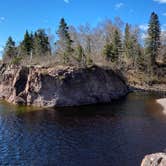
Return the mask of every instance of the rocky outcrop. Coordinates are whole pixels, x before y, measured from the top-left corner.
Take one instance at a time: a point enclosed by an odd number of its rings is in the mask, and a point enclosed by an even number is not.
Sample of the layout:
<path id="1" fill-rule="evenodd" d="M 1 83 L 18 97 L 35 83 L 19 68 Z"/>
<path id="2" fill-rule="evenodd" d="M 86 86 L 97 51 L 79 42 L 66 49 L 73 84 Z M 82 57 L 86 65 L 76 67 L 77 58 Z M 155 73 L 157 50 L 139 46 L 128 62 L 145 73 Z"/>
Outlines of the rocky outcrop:
<path id="1" fill-rule="evenodd" d="M 155 153 L 157 154 L 153 154 L 145 156 L 145 157 L 142 162 L 141 166 L 166 166 L 166 153 Z"/>
<path id="2" fill-rule="evenodd" d="M 52 68 L 34 67 L 30 67 L 14 66 L 0 65 L 0 99 L 4 99 L 11 103 L 29 105 L 40 107 L 70 106 L 71 106 L 109 102 L 114 99 L 118 99 L 118 98 L 127 94 L 129 90 L 122 78 L 116 74 L 111 70 L 100 68 L 95 66 L 88 68 L 84 68 L 60 67 Z"/>

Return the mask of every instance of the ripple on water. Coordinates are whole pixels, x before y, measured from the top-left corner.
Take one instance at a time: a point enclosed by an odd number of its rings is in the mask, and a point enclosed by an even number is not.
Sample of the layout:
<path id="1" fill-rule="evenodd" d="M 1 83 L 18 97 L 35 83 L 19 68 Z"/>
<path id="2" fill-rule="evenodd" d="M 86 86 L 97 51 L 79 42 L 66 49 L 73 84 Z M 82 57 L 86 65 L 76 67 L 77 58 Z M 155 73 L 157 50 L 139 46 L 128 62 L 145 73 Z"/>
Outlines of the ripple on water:
<path id="1" fill-rule="evenodd" d="M 23 113 L 25 111 L 21 111 L 16 112 L 14 107 L 4 104 L 0 104 L 0 165 L 48 165 L 69 166 L 100 165 L 104 166 L 111 165 L 119 166 L 124 165 L 140 165 L 140 163 L 145 154 L 163 150 L 166 146 L 165 140 L 166 134 L 166 116 L 165 118 L 158 113 L 157 114 L 150 110 L 149 109 L 146 104 L 153 99 L 156 98 L 156 95 L 151 95 L 147 96 L 141 93 L 131 94 L 122 100 L 113 102 L 112 104 L 80 107 L 74 108 L 66 108 L 54 110 L 47 110 Z"/>

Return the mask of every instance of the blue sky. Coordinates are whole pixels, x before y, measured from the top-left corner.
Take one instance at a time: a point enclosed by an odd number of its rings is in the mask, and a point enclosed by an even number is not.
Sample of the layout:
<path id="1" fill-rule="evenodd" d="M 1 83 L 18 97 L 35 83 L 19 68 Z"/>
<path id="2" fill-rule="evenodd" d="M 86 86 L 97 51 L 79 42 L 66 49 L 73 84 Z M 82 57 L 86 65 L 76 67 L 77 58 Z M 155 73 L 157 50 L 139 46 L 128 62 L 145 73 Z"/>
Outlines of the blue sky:
<path id="1" fill-rule="evenodd" d="M 157 12 L 160 18 L 161 24 L 166 27 L 166 0 L 141 0 L 137 1 L 131 0 L 1 0 L 0 11 L 0 51 L 5 43 L 7 38 L 11 35 L 18 43 L 21 40 L 26 29 L 31 30 L 35 30 L 39 28 L 51 29 L 52 34 L 56 31 L 60 18 L 63 17 L 67 20 L 68 24 L 71 24 L 77 26 L 80 24 L 90 23 L 93 26 L 97 24 L 97 22 L 103 19 L 108 18 L 112 19 L 117 16 L 120 16 L 124 22 L 130 22 L 128 23 L 139 25 L 142 29 L 146 29 L 146 25 L 149 20 L 150 13 L 153 11 Z"/>

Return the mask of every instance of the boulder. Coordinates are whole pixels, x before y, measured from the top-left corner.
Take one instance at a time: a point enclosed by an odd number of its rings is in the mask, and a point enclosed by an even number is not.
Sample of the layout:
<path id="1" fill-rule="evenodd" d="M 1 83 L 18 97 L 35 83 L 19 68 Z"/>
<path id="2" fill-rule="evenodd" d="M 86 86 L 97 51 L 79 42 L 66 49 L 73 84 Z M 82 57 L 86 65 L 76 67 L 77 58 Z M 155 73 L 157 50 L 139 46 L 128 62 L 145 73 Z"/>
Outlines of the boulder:
<path id="1" fill-rule="evenodd" d="M 126 95 L 129 91 L 129 89 L 125 82 L 120 75 L 116 73 L 110 69 L 105 69 L 100 67 L 94 66 L 87 68 L 62 67 L 60 68 L 56 67 L 52 68 L 34 67 L 12 66 L 4 66 L 0 68 L 0 98 L 8 101 L 11 103 L 22 104 L 30 106 L 45 107 L 68 106 L 76 106 L 90 104 L 103 103 L 110 102 L 115 99 L 119 98 Z"/>
<path id="2" fill-rule="evenodd" d="M 153 154 L 145 156 L 145 157 L 142 162 L 141 165 L 142 166 L 166 166 L 166 153 L 155 153 L 157 154 Z"/>

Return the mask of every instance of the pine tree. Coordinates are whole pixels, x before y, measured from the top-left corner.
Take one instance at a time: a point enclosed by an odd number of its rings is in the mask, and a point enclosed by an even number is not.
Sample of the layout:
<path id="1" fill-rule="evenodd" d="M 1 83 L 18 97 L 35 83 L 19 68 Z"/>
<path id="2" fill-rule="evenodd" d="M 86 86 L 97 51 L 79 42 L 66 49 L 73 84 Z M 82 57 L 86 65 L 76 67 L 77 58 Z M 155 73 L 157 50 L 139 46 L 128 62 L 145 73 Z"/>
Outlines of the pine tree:
<path id="1" fill-rule="evenodd" d="M 125 29 L 124 44 L 124 48 L 125 58 L 127 58 L 127 59 L 131 58 L 132 54 L 131 55 L 132 44 L 131 37 L 130 26 L 127 22 Z"/>
<path id="2" fill-rule="evenodd" d="M 119 32 L 117 29 L 114 31 L 113 38 L 113 48 L 115 56 L 116 62 L 119 58 L 120 60 L 120 56 L 122 51 L 122 46 L 121 37 Z"/>
<path id="3" fill-rule="evenodd" d="M 76 54 L 76 58 L 79 64 L 84 65 L 86 64 L 86 61 L 84 51 L 81 45 L 79 43 L 75 50 Z"/>
<path id="4" fill-rule="evenodd" d="M 133 68 L 137 70 L 137 69 L 139 70 L 143 70 L 144 68 L 145 63 L 144 60 L 143 54 L 141 50 L 141 46 L 138 41 L 137 37 L 133 34 L 131 40 L 132 38 L 132 44 L 133 42 L 132 47 L 132 56 L 133 54 L 132 58 L 133 64 Z"/>
<path id="5" fill-rule="evenodd" d="M 4 51 L 3 60 L 5 61 L 9 61 L 13 59 L 15 56 L 16 58 L 17 53 L 15 43 L 11 36 L 10 36 L 7 41 L 5 46 Z"/>
<path id="6" fill-rule="evenodd" d="M 117 56 L 115 54 L 114 50 L 114 46 L 111 42 L 111 44 L 106 43 L 103 50 L 103 53 L 107 61 L 108 59 L 108 61 L 111 60 L 111 62 L 115 62 L 117 60 Z"/>
<path id="7" fill-rule="evenodd" d="M 33 54 L 36 56 L 43 56 L 50 55 L 51 53 L 51 48 L 49 40 L 49 38 L 45 32 L 46 31 L 42 29 L 38 29 L 40 30 L 37 30 L 37 32 L 35 32 L 33 40 Z"/>
<path id="8" fill-rule="evenodd" d="M 20 45 L 20 52 L 21 56 L 28 56 L 26 55 L 30 56 L 33 50 L 33 34 L 32 33 L 30 34 L 27 30 L 24 36 L 24 38 Z"/>
<path id="9" fill-rule="evenodd" d="M 69 33 L 69 29 L 67 25 L 67 23 L 66 23 L 64 18 L 63 17 L 60 21 L 60 23 L 59 28 L 57 32 L 59 39 L 59 41 L 57 42 L 59 46 L 59 49 L 63 56 L 64 63 L 68 63 L 70 58 L 69 56 L 72 52 L 73 51 L 72 46 L 72 42 L 74 41 L 72 41 Z"/>
<path id="10" fill-rule="evenodd" d="M 153 12 L 151 15 L 149 23 L 148 33 L 148 37 L 146 43 L 146 52 L 148 56 L 149 60 L 149 63 L 151 66 L 153 68 L 156 62 L 156 59 L 159 53 L 160 45 L 161 45 L 160 40 L 160 33 L 161 35 L 160 24 L 159 19 L 157 14 Z"/>

